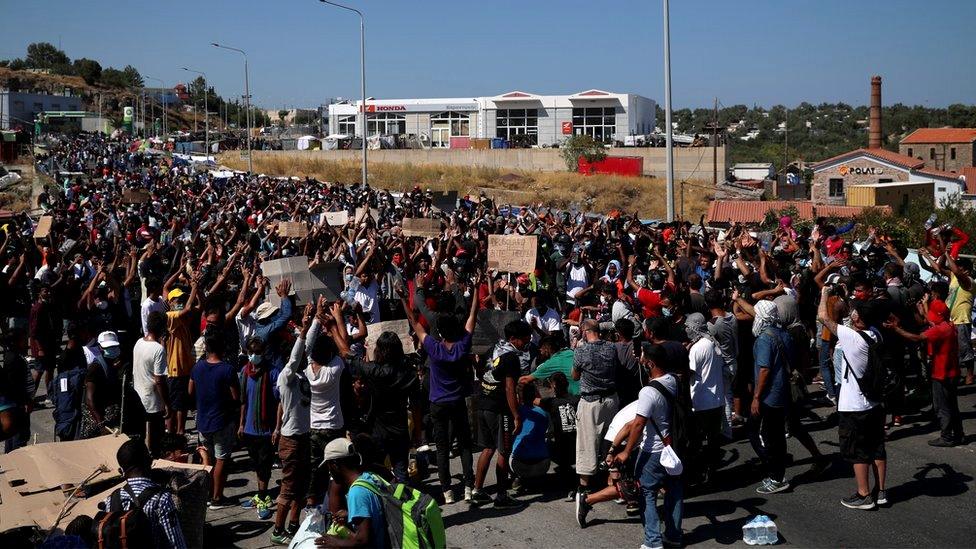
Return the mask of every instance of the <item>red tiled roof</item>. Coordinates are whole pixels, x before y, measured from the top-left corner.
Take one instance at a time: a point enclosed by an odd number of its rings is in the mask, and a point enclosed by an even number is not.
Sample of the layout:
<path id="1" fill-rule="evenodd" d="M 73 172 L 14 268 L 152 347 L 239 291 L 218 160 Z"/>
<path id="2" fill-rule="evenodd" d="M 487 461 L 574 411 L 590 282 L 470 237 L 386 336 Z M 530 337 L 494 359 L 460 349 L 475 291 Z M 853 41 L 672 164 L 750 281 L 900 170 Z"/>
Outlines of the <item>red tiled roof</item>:
<path id="1" fill-rule="evenodd" d="M 958 179 L 960 174 L 946 171 L 940 170 L 933 168 L 922 167 L 915 170 L 916 172 L 927 175 L 946 178 L 953 179 Z"/>
<path id="2" fill-rule="evenodd" d="M 918 159 L 880 148 L 861 148 L 826 159 L 815 164 L 812 169 L 816 171 L 821 167 L 845 159 L 852 159 L 859 156 L 866 156 L 898 166 L 905 169 L 916 169 L 924 166 L 924 162 Z"/>
<path id="3" fill-rule="evenodd" d="M 796 208 L 801 219 L 813 219 L 818 216 L 835 217 L 852 217 L 860 213 L 865 208 L 856 206 L 840 206 L 820 204 L 816 205 L 809 201 L 757 201 L 735 200 L 719 200 L 710 202 L 706 218 L 707 223 L 755 223 L 762 222 L 769 210 L 780 210 L 792 206 Z M 883 209 L 890 213 L 890 209 L 884 205 Z"/>
<path id="4" fill-rule="evenodd" d="M 972 143 L 976 138 L 976 128 L 918 128 L 901 141 L 902 144 L 956 143 Z"/>
<path id="5" fill-rule="evenodd" d="M 976 167 L 966 167 L 961 169 L 961 174 L 965 179 L 965 194 L 976 194 Z"/>

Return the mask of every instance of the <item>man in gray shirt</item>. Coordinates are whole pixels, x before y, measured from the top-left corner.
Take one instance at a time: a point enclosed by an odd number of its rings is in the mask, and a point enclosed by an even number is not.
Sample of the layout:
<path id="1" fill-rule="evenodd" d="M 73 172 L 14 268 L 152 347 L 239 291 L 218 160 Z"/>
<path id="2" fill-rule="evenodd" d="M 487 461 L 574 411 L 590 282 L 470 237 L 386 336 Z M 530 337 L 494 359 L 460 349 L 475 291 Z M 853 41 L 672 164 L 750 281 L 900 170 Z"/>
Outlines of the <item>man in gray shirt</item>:
<path id="1" fill-rule="evenodd" d="M 725 423 L 723 429 L 727 435 L 731 437 L 731 420 L 733 416 L 733 397 L 732 382 L 737 370 L 738 342 L 737 331 L 737 321 L 734 315 L 726 309 L 728 301 L 719 290 L 708 290 L 705 294 L 705 299 L 709 309 L 711 318 L 708 324 L 708 332 L 718 345 L 724 363 L 723 376 L 725 391 Z"/>
<path id="2" fill-rule="evenodd" d="M 610 424 L 619 407 L 615 381 L 617 370 L 620 364 L 614 344 L 600 339 L 598 321 L 590 319 L 582 322 L 580 327 L 585 341 L 576 348 L 572 373 L 573 379 L 578 380 L 580 385 L 580 399 L 577 411 L 577 435 L 576 466 L 580 481 L 580 488 L 577 495 L 577 503 L 581 495 L 585 498 L 590 475 L 596 474 L 601 442 Z"/>

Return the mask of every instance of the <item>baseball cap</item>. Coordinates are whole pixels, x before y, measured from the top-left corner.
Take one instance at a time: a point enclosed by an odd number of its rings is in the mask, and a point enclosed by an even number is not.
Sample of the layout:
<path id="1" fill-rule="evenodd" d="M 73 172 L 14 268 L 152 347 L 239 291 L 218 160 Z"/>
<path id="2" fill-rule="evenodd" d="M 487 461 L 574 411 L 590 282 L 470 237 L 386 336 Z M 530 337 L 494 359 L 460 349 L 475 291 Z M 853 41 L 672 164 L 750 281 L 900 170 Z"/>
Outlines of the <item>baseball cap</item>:
<path id="1" fill-rule="evenodd" d="M 181 289 L 177 288 L 170 291 L 167 296 L 167 299 L 172 300 L 172 299 L 176 299 L 181 297 L 185 294 L 184 293 Z"/>
<path id="2" fill-rule="evenodd" d="M 323 454 L 323 459 L 320 465 L 323 465 L 329 461 L 346 458 L 356 455 L 356 451 L 352 442 L 345 438 L 338 438 L 329 442 L 324 449 Z"/>
<path id="3" fill-rule="evenodd" d="M 106 331 L 99 334 L 97 338 L 97 341 L 100 347 L 105 348 L 112 347 L 116 347 L 120 345 L 118 338 L 115 332 L 110 331 Z"/>
<path id="4" fill-rule="evenodd" d="M 264 302 L 257 307 L 255 315 L 258 321 L 267 319 L 274 315 L 278 311 L 278 307 L 274 305 L 269 302 Z"/>

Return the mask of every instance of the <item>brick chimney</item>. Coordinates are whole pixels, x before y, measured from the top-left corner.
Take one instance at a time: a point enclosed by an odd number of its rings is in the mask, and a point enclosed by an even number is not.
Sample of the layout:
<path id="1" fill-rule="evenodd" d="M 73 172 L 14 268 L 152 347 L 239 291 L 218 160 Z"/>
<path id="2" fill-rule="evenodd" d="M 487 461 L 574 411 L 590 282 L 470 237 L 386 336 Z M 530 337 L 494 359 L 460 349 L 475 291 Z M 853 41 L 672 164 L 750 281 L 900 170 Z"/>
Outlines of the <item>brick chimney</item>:
<path id="1" fill-rule="evenodd" d="M 871 78 L 871 98 L 869 118 L 869 141 L 868 148 L 882 148 L 882 143 L 881 86 L 881 77 L 876 75 Z"/>

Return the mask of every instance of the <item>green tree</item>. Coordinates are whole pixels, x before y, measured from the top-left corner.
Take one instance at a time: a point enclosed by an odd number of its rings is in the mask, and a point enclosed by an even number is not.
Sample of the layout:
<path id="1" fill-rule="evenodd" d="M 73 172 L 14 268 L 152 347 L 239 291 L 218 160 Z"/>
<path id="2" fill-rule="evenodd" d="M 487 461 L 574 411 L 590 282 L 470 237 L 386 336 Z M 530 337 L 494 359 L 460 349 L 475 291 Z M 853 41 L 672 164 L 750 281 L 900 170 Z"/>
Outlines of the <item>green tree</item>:
<path id="1" fill-rule="evenodd" d="M 127 86 L 127 80 L 123 72 L 117 69 L 109 67 L 103 70 L 101 76 L 101 83 L 106 86 L 120 88 Z"/>
<path id="2" fill-rule="evenodd" d="M 283 109 L 278 111 L 279 123 L 280 126 L 284 127 L 285 125 L 285 120 L 289 113 L 289 111 Z"/>
<path id="3" fill-rule="evenodd" d="M 46 69 L 56 69 L 65 67 L 70 65 L 70 59 L 64 52 L 48 42 L 40 42 L 28 45 L 27 50 L 26 63 L 29 68 Z"/>
<path id="4" fill-rule="evenodd" d="M 131 65 L 126 65 L 121 71 L 125 87 L 144 87 L 144 81 L 139 71 Z"/>
<path id="5" fill-rule="evenodd" d="M 585 158 L 587 162 L 598 162 L 606 158 L 606 151 L 604 146 L 588 135 L 581 134 L 570 137 L 565 143 L 560 146 L 560 153 L 566 164 L 568 171 L 575 172 L 578 170 L 580 156 Z"/>
<path id="6" fill-rule="evenodd" d="M 85 58 L 80 58 L 73 61 L 74 73 L 83 78 L 87 84 L 92 85 L 100 80 L 102 73 L 102 66 L 96 61 Z"/>

